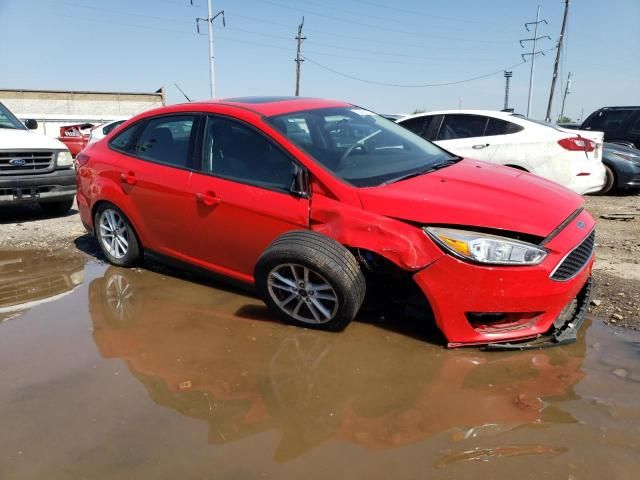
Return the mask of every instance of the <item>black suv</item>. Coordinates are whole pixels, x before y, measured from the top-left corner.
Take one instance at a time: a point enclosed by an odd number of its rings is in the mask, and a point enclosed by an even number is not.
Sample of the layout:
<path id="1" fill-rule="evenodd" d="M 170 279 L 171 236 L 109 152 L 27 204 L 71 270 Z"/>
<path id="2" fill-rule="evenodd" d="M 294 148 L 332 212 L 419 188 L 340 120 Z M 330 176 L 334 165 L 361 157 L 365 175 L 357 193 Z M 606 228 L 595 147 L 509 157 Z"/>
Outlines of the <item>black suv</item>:
<path id="1" fill-rule="evenodd" d="M 604 138 L 605 142 L 615 143 L 634 148 L 640 149 L 640 106 L 627 106 L 623 107 L 604 107 L 596 111 L 587 117 L 580 127 L 581 130 L 603 131 L 605 135 Z"/>

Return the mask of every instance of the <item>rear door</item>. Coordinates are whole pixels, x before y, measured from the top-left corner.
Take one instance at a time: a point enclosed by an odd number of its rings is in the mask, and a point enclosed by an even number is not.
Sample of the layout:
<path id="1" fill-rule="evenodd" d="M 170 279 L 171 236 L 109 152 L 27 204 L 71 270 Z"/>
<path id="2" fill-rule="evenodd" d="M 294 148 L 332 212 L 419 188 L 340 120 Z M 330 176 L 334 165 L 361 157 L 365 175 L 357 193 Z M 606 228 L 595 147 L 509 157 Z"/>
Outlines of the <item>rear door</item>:
<path id="1" fill-rule="evenodd" d="M 437 135 L 435 143 L 447 150 L 462 157 L 486 161 L 492 161 L 494 155 L 497 149 L 496 137 L 485 137 L 485 130 L 490 117 L 472 114 L 445 114 Z"/>
<path id="2" fill-rule="evenodd" d="M 258 258 L 273 240 L 286 231 L 309 228 L 309 199 L 291 193 L 295 160 L 278 145 L 252 126 L 228 117 L 210 115 L 204 120 L 199 171 L 194 173 L 189 182 L 189 194 L 187 214 L 192 218 L 193 230 L 193 248 L 197 262 L 206 267 L 243 280 L 252 281 L 253 271 Z"/>
<path id="3" fill-rule="evenodd" d="M 129 197 L 147 236 L 145 246 L 160 253 L 174 257 L 181 257 L 188 252 L 188 238 L 190 234 L 190 224 L 184 213 L 187 207 L 189 198 L 187 189 L 193 163 L 193 152 L 198 116 L 194 114 L 176 114 L 149 118 L 137 126 L 134 138 L 120 146 L 118 142 L 120 137 L 126 138 L 126 131 L 116 137 L 110 144 L 111 149 L 119 150 L 120 157 L 117 163 L 123 192 Z"/>

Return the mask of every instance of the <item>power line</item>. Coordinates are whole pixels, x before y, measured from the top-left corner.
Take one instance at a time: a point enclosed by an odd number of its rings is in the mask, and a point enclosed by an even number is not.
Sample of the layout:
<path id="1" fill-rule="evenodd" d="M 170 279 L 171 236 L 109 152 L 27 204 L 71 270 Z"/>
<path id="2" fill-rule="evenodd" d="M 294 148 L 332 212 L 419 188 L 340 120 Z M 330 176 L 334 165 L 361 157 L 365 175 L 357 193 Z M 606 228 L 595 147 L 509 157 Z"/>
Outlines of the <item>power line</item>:
<path id="1" fill-rule="evenodd" d="M 402 88 L 417 88 L 436 87 L 454 85 L 465 83 L 485 78 L 499 74 L 501 74 L 506 70 L 510 70 L 527 63 L 524 60 L 521 62 L 492 72 L 461 80 L 455 81 L 433 83 L 417 84 L 397 84 L 377 81 L 366 79 L 345 73 L 326 66 L 317 62 L 306 56 L 304 58 L 311 63 L 323 69 L 343 77 L 362 82 L 375 85 Z"/>
<path id="2" fill-rule="evenodd" d="M 414 16 L 416 15 L 421 16 L 428 18 L 443 20 L 448 20 L 453 21 L 457 23 L 468 23 L 492 25 L 498 25 L 498 23 L 493 22 L 489 22 L 477 20 L 472 20 L 464 19 L 457 17 L 450 17 L 434 15 L 430 13 L 420 12 L 412 10 L 384 5 L 368 0 L 355 0 L 361 3 L 367 4 L 381 9 L 385 9 L 403 13 Z"/>
<path id="3" fill-rule="evenodd" d="M 421 37 L 424 38 L 436 38 L 451 41 L 467 42 L 493 44 L 504 44 L 509 42 L 503 41 L 496 41 L 472 39 L 467 39 L 456 37 L 450 37 L 438 35 L 431 35 L 420 32 L 411 31 L 404 29 L 396 29 L 359 21 L 355 20 L 350 20 L 326 14 L 281 4 L 270 0 L 260 0 L 260 3 L 266 3 L 281 8 L 318 16 L 351 25 L 358 25 L 379 30 L 389 31 L 390 32 Z"/>

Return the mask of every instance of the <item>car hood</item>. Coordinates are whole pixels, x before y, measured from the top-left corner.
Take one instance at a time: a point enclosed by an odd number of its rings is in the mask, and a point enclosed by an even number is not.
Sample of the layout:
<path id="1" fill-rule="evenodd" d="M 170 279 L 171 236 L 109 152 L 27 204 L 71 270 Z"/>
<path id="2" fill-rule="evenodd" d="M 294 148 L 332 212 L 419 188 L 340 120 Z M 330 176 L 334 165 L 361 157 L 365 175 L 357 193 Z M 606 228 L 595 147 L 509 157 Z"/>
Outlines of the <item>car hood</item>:
<path id="1" fill-rule="evenodd" d="M 585 203 L 582 197 L 559 185 L 534 175 L 514 169 L 472 160 L 463 160 L 453 165 L 415 178 L 383 186 L 359 189 L 359 195 L 364 208 L 382 215 L 427 225 L 440 224 L 483 227 L 546 237 L 577 209 Z"/>
<path id="2" fill-rule="evenodd" d="M 34 133 L 28 130 L 8 129 L 1 128 L 0 131 L 0 150 L 11 150 L 20 149 L 18 150 L 35 149 L 67 150 L 66 146 L 58 140 Z"/>

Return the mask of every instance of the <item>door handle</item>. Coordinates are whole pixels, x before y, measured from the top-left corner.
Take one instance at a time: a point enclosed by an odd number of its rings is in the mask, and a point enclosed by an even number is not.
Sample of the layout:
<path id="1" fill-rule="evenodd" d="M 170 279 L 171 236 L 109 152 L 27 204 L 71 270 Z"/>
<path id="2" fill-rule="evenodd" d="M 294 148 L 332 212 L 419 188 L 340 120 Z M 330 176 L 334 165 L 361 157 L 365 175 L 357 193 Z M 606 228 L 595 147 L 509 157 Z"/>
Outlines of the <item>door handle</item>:
<path id="1" fill-rule="evenodd" d="M 137 180 L 134 173 L 130 171 L 131 172 L 123 173 L 120 175 L 121 179 L 122 182 L 131 185 L 136 185 L 137 181 Z"/>
<path id="2" fill-rule="evenodd" d="M 487 147 L 491 145 L 489 144 L 479 144 L 471 146 L 473 147 L 471 148 L 475 149 L 482 149 Z"/>
<path id="3" fill-rule="evenodd" d="M 196 193 L 196 200 L 200 203 L 204 204 L 206 206 L 210 207 L 215 206 L 221 203 L 221 199 L 216 196 L 213 192 L 209 192 L 205 193 Z"/>

